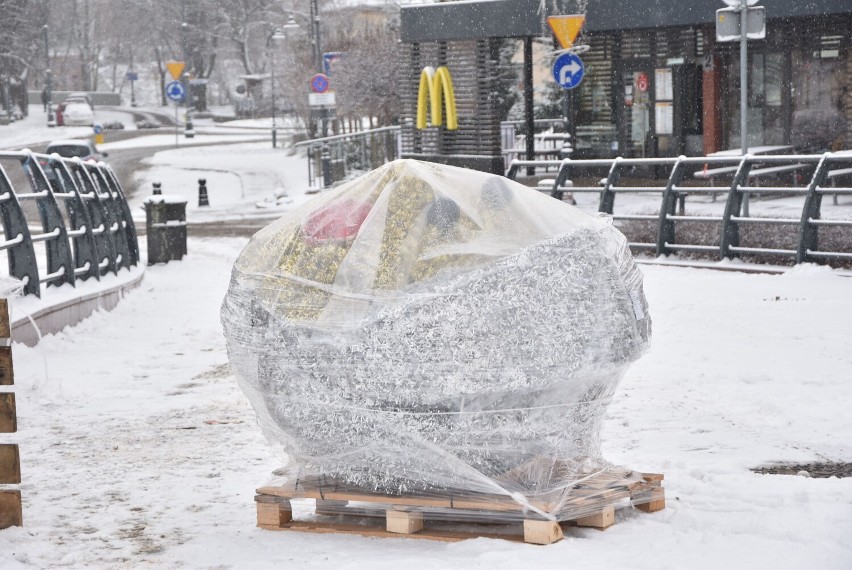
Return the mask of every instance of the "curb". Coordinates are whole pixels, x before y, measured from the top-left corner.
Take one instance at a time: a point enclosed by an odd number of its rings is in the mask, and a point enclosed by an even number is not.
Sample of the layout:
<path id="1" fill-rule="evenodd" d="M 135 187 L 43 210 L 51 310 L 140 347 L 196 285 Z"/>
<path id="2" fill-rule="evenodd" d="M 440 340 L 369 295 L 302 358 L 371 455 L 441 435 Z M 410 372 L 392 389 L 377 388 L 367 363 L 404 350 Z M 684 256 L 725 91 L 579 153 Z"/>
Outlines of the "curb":
<path id="1" fill-rule="evenodd" d="M 134 289 L 140 285 L 145 274 L 144 270 L 137 276 L 130 280 L 106 289 L 40 309 L 29 315 L 15 319 L 11 324 L 11 334 L 13 342 L 19 342 L 29 346 L 35 346 L 43 336 L 57 333 L 67 327 L 76 325 L 99 309 L 108 311 L 113 309 L 123 297 L 125 292 Z M 34 321 L 37 329 L 32 325 Z"/>

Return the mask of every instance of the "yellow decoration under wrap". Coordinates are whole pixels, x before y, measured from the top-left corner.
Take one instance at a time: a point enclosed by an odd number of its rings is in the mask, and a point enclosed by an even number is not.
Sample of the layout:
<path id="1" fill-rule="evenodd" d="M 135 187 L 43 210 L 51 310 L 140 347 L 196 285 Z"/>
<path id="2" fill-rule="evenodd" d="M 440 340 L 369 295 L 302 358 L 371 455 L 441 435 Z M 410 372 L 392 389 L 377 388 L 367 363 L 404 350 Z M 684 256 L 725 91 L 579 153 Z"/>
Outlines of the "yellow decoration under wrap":
<path id="1" fill-rule="evenodd" d="M 523 508 L 499 513 L 499 517 L 522 518 L 532 504 L 540 515 L 555 518 L 574 507 L 573 487 L 589 473 L 611 469 L 601 456 L 599 434 L 610 398 L 629 364 L 645 351 L 650 337 L 650 322 L 639 273 L 624 237 L 609 223 L 500 176 L 412 160 L 399 160 L 315 197 L 256 234 L 236 261 L 222 313 L 230 363 L 267 436 L 285 452 L 285 475 L 292 480 L 315 476 L 386 494 L 447 492 L 511 497 Z"/>

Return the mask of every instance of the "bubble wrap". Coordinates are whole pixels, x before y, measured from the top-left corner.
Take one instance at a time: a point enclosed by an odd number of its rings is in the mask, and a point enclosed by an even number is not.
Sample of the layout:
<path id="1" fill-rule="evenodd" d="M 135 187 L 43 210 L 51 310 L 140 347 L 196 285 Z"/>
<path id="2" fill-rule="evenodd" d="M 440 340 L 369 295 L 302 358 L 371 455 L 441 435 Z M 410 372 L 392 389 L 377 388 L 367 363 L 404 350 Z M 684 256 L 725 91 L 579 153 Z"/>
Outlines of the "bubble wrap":
<path id="1" fill-rule="evenodd" d="M 392 494 L 448 490 L 527 497 L 569 487 L 581 474 L 608 466 L 600 456 L 599 432 L 611 397 L 627 366 L 644 352 L 650 340 L 650 324 L 640 273 L 621 234 L 606 219 L 594 217 L 502 177 L 451 167 L 402 159 L 325 193 L 256 234 L 237 260 L 221 313 L 232 367 L 256 411 L 266 436 L 285 453 L 288 473 L 296 477 L 321 475 L 369 490 Z"/>

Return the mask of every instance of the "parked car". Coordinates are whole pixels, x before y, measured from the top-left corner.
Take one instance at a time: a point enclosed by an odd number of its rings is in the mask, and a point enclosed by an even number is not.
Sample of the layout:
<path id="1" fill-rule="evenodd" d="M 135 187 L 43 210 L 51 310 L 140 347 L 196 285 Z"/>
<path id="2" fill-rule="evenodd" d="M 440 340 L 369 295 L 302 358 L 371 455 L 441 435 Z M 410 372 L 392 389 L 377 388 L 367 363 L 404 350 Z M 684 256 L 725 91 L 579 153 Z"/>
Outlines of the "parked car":
<path id="1" fill-rule="evenodd" d="M 71 158 L 78 157 L 84 160 L 94 160 L 99 161 L 104 159 L 109 155 L 105 152 L 100 152 L 92 141 L 81 139 L 69 139 L 67 140 L 60 140 L 51 142 L 46 149 L 45 154 L 51 154 L 55 153 L 61 156 Z"/>
<path id="2" fill-rule="evenodd" d="M 149 119 L 144 119 L 137 122 L 136 121 L 136 125 L 137 129 L 149 129 L 158 128 L 162 127 L 162 124 L 156 121 Z"/>
<path id="3" fill-rule="evenodd" d="M 95 106 L 93 100 L 89 93 L 83 92 L 70 92 L 66 97 L 64 101 L 67 103 L 74 101 L 83 101 L 87 103 L 93 110 Z"/>
<path id="4" fill-rule="evenodd" d="M 91 107 L 85 101 L 73 101 L 66 104 L 63 114 L 63 121 L 65 126 L 77 125 L 94 126 L 94 114 Z"/>

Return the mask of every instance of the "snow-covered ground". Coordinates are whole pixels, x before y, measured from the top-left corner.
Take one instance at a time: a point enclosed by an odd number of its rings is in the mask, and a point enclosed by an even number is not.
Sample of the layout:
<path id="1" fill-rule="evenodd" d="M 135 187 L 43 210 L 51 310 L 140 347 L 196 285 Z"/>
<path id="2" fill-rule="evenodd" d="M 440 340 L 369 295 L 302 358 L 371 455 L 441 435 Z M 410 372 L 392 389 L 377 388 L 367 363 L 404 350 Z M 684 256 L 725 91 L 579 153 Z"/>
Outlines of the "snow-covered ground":
<path id="1" fill-rule="evenodd" d="M 47 127 L 47 116 L 40 105 L 30 105 L 28 116 L 22 120 L 8 125 L 0 126 L 0 149 L 15 150 L 30 146 L 36 143 L 43 143 L 59 139 L 84 138 L 93 134 L 92 128 L 87 126 L 71 126 Z M 135 125 L 132 114 L 112 109 L 95 108 L 95 122 L 121 121 L 127 130 L 135 130 Z M 32 147 L 32 151 L 40 151 L 44 149 Z"/>
<path id="2" fill-rule="evenodd" d="M 184 261 L 149 268 L 145 281 L 110 313 L 99 312 L 76 327 L 44 340 L 36 348 L 14 347 L 20 433 L 3 438 L 21 443 L 25 527 L 0 531 L 0 568 L 53 567 L 327 568 L 472 567 L 507 568 L 623 567 L 687 567 L 840 568 L 852 565 L 852 479 L 827 479 L 753 474 L 748 468 L 776 461 L 850 460 L 852 340 L 852 281 L 823 268 L 802 267 L 778 276 L 653 267 L 646 268 L 646 287 L 655 327 L 653 349 L 629 371 L 610 409 L 603 434 L 605 457 L 634 468 L 666 473 L 668 508 L 658 513 L 620 512 L 617 525 L 606 531 L 569 530 L 565 541 L 544 548 L 481 538 L 456 544 L 265 531 L 255 528 L 253 493 L 278 465 L 228 367 L 218 314 L 233 261 L 245 239 L 192 239 Z"/>
<path id="3" fill-rule="evenodd" d="M 319 568 L 480 567 L 484 568 L 663 567 L 852 568 L 852 480 L 754 474 L 748 469 L 774 462 L 852 461 L 852 416 L 847 411 L 852 395 L 852 279 L 824 267 L 800 266 L 778 276 L 652 266 L 644 268 L 654 330 L 652 350 L 629 370 L 609 410 L 603 434 L 604 457 L 628 467 L 666 474 L 667 509 L 653 515 L 621 510 L 617 525 L 604 532 L 572 528 L 561 543 L 541 548 L 485 538 L 457 543 L 263 531 L 255 527 L 254 489 L 268 481 L 279 462 L 263 439 L 253 413 L 229 371 L 218 313 L 232 265 L 246 238 L 191 238 L 185 260 L 148 268 L 141 286 L 128 294 L 112 312 L 101 312 L 31 348 L 14 345 L 19 433 L 0 436 L 0 442 L 18 442 L 21 449 L 25 527 L 0 530 L 0 568 L 60 567 Z M 165 193 L 182 195 L 189 201 L 189 222 L 231 219 L 281 212 L 306 198 L 306 160 L 258 143 L 164 150 L 151 158 L 141 182 L 161 181 Z M 211 208 L 197 208 L 197 178 L 207 177 Z"/>
<path id="4" fill-rule="evenodd" d="M 184 148 L 159 152 L 143 162 L 151 167 L 137 173 L 136 188 L 151 189 L 153 182 L 161 182 L 163 193 L 180 196 L 187 200 L 187 220 L 192 223 L 275 216 L 304 201 L 308 187 L 307 161 L 304 157 L 290 154 L 282 148 L 272 149 L 269 141 L 247 144 Z M 138 223 L 144 223 L 144 212 L 141 207 L 149 191 L 131 200 L 131 208 Z M 210 206 L 198 207 L 198 181 L 201 177 L 206 180 Z"/>

